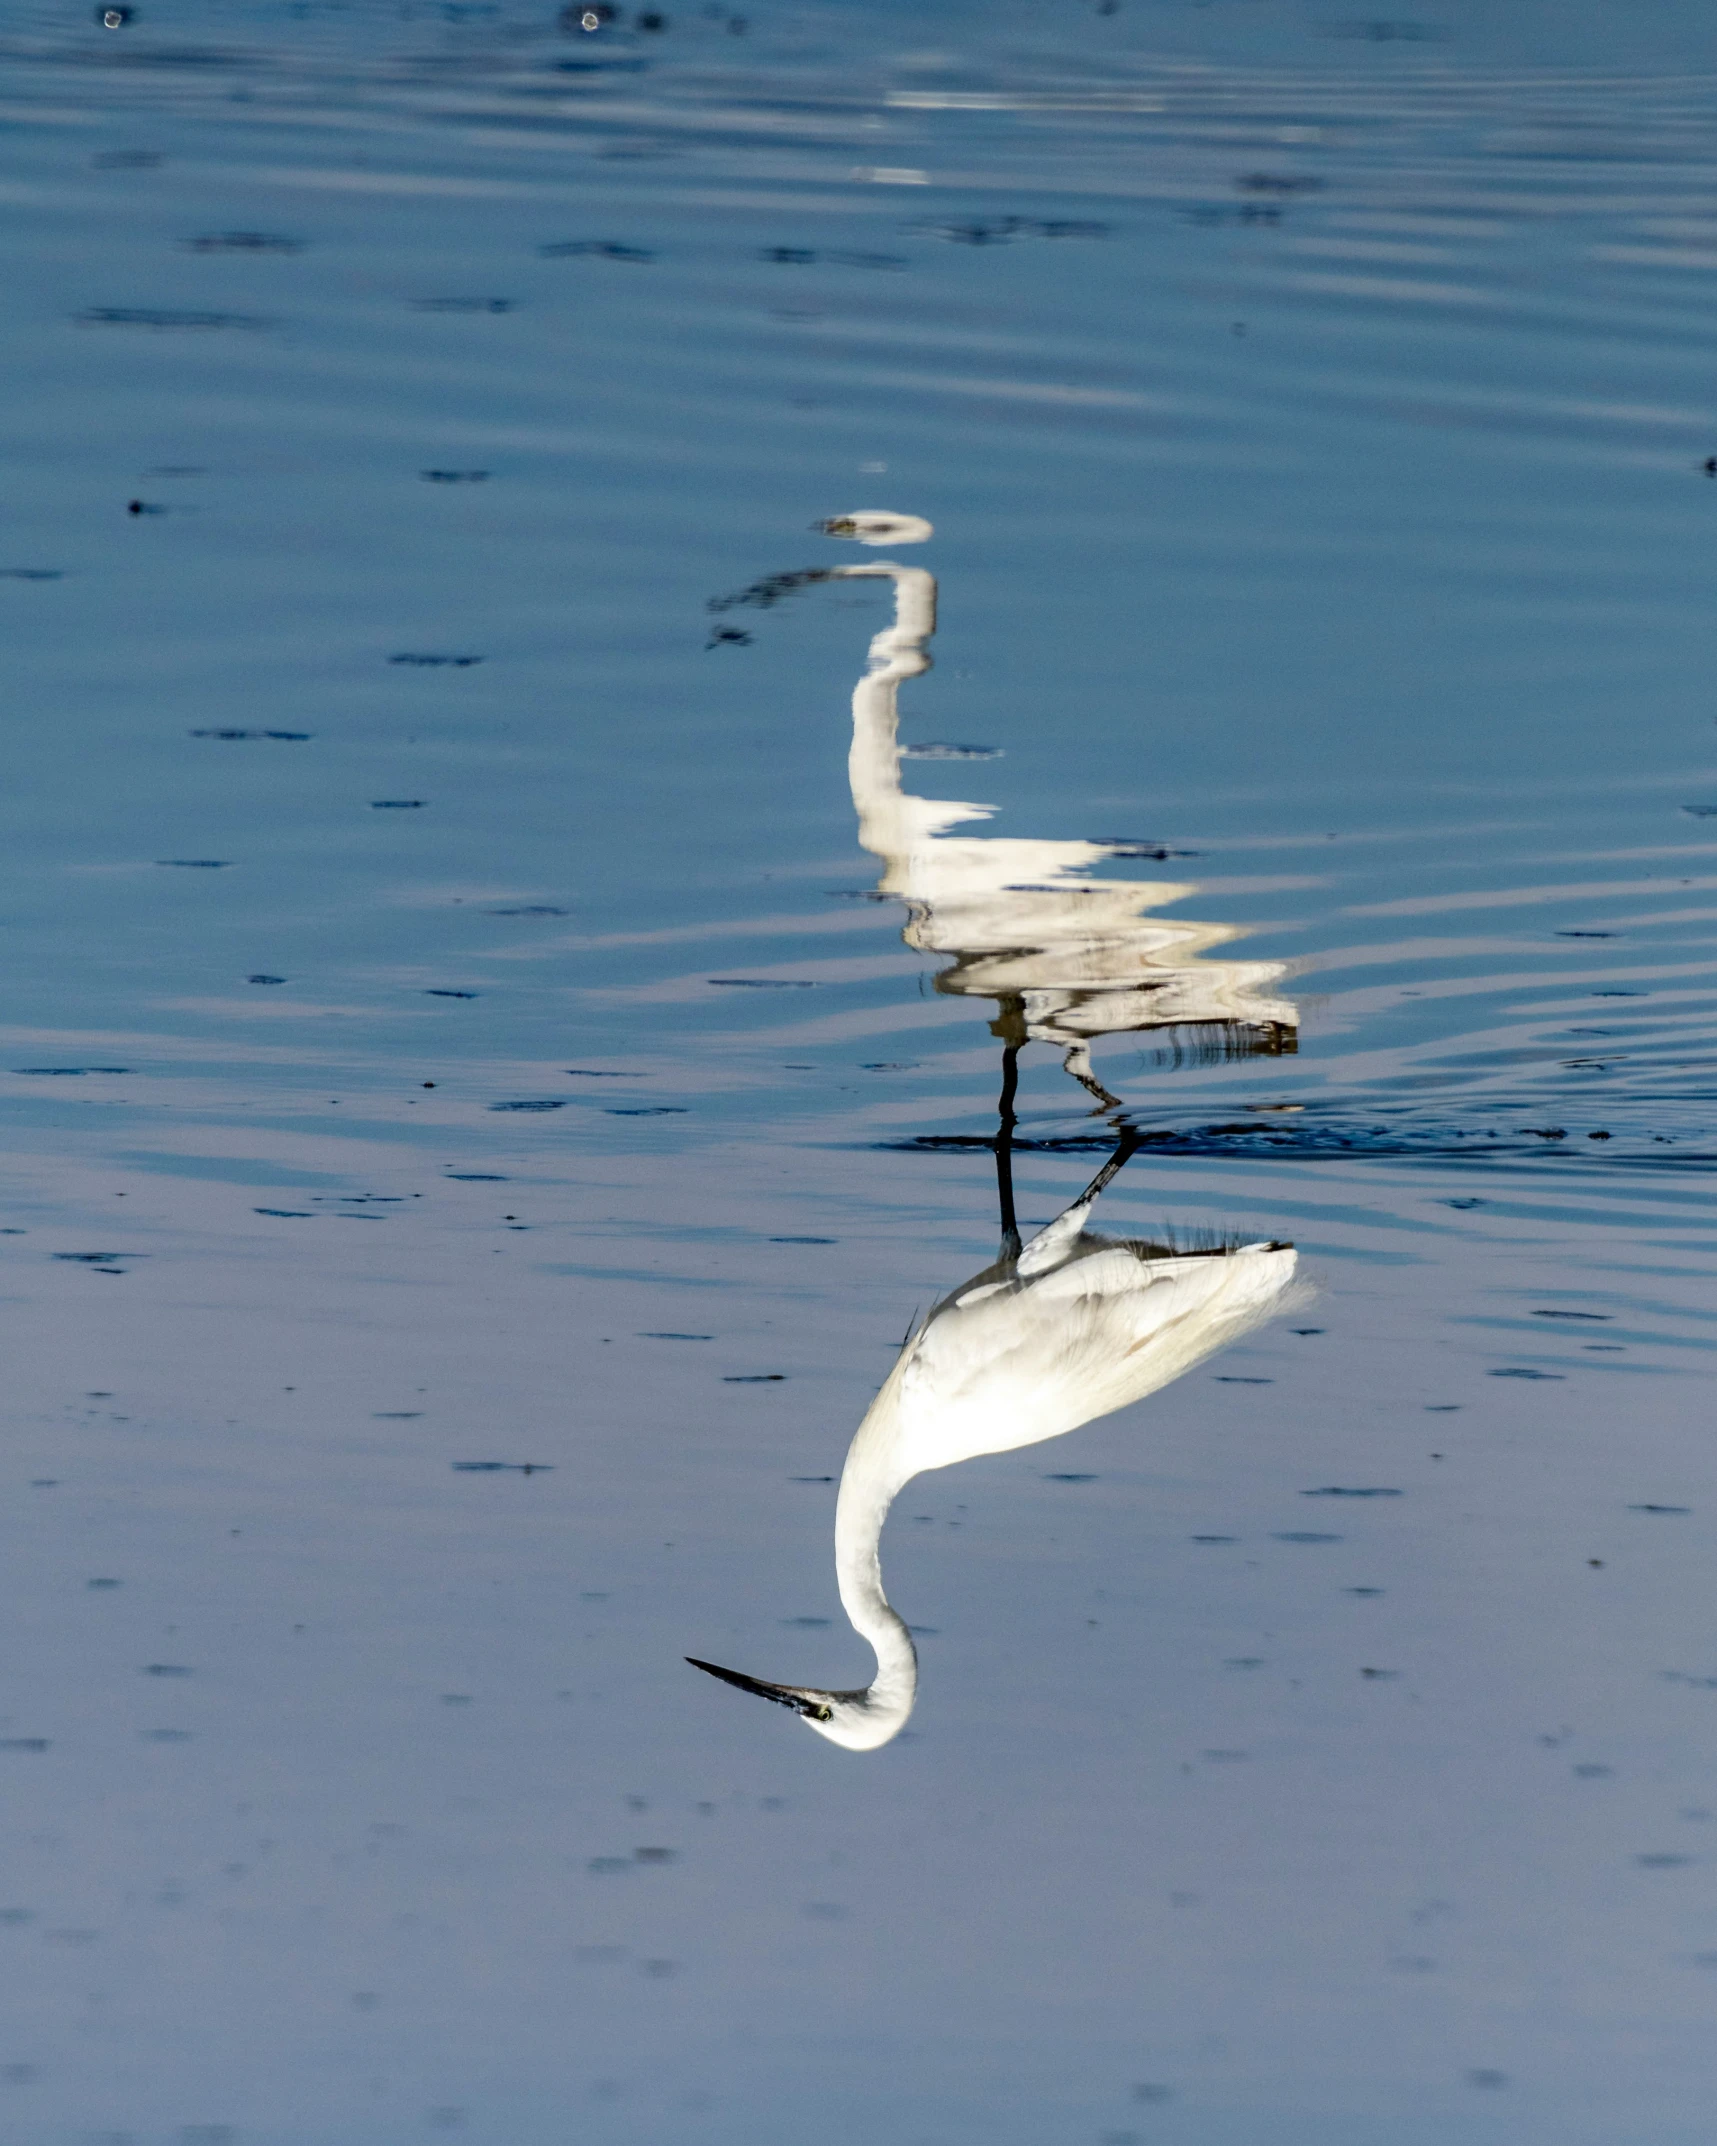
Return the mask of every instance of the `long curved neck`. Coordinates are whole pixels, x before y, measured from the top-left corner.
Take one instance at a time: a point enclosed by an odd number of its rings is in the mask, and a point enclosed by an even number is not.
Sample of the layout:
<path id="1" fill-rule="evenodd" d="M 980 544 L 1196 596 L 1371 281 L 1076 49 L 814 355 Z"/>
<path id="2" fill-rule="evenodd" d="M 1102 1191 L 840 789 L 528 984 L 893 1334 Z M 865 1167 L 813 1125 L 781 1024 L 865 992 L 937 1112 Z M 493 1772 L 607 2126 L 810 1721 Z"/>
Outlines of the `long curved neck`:
<path id="1" fill-rule="evenodd" d="M 843 1471 L 837 1506 L 835 1537 L 837 1579 L 841 1602 L 855 1630 L 871 1644 L 878 1662 L 877 1676 L 870 1689 L 872 1702 L 909 1708 L 917 1685 L 917 1657 L 907 1626 L 885 1598 L 878 1548 L 884 1523 L 895 1495 L 910 1475 L 900 1476 L 892 1464 L 897 1459 L 891 1383 L 884 1388 L 855 1437 Z"/>

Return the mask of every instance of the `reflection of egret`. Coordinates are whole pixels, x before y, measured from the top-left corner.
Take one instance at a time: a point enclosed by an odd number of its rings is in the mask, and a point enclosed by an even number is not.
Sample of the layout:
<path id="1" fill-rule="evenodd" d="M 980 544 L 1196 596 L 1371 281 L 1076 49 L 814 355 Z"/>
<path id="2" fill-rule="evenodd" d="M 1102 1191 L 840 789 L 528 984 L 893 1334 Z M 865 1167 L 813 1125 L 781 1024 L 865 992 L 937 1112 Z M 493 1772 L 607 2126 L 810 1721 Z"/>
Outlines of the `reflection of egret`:
<path id="1" fill-rule="evenodd" d="M 1192 1027 L 1204 1047 L 1236 1054 L 1293 1050 L 1298 1017 L 1293 1003 L 1272 995 L 1282 963 L 1200 959 L 1208 950 L 1241 936 L 1237 927 L 1157 917 L 1148 912 L 1196 893 L 1194 885 L 1090 878 L 1087 869 L 1126 852 L 1128 844 L 948 835 L 951 828 L 990 816 L 987 806 L 919 798 L 901 789 L 897 699 L 899 684 L 929 669 L 927 644 L 935 629 L 936 579 L 925 569 L 881 562 L 829 570 L 816 578 L 889 578 L 895 587 L 895 621 L 871 642 L 868 670 L 855 687 L 849 774 L 862 844 L 885 862 L 878 891 L 902 898 L 911 912 L 904 936 L 914 948 L 955 957 L 936 979 L 938 991 L 999 1000 L 1002 1010 L 993 1027 L 1006 1043 L 1045 1040 L 1063 1048 L 1067 1069 L 1106 1103 L 1113 1102 L 1092 1074 L 1088 1045 L 1098 1035 Z"/>
<path id="2" fill-rule="evenodd" d="M 1023 1247 L 1012 1223 L 1006 1166 L 1011 1117 L 1005 1105 L 998 1154 L 1004 1188 L 1002 1249 L 997 1261 L 943 1299 L 913 1333 L 851 1443 L 841 1481 L 836 1514 L 836 1574 L 843 1608 L 877 1655 L 877 1676 L 865 1689 L 838 1691 L 773 1684 L 701 1661 L 694 1666 L 794 1710 L 818 1733 L 850 1749 L 875 1749 L 897 1734 L 912 1710 L 917 1688 L 917 1657 L 907 1626 L 885 1598 L 879 1560 L 880 1533 L 894 1497 L 918 1473 L 1044 1441 L 1128 1405 L 1185 1373 L 1280 1309 L 1297 1261 L 1292 1247 L 1268 1242 L 1199 1252 L 1097 1234 L 1085 1228 L 1093 1203 L 1133 1150 L 1128 1134 L 1079 1198 Z"/>

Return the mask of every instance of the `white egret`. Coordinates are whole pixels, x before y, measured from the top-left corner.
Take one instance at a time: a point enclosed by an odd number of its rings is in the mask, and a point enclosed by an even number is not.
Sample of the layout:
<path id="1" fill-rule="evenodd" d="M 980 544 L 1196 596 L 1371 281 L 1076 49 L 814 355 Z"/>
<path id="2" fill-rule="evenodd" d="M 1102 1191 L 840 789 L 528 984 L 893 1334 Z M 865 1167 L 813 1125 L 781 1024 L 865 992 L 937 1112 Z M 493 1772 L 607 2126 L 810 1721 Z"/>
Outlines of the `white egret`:
<path id="1" fill-rule="evenodd" d="M 918 1662 L 909 1630 L 884 1593 L 878 1547 L 888 1510 L 904 1484 L 923 1472 L 1045 1441 L 1129 1405 L 1178 1378 L 1282 1309 L 1295 1273 L 1294 1248 L 1270 1241 L 1189 1253 L 1165 1244 L 1103 1236 L 1086 1228 L 1094 1201 L 1133 1151 L 1133 1136 L 1123 1134 L 1115 1152 L 1076 1200 L 1022 1248 L 1004 1189 L 1004 1238 L 999 1258 L 939 1302 L 912 1334 L 850 1444 L 839 1488 L 835 1529 L 837 1582 L 843 1610 L 876 1654 L 877 1674 L 866 1688 L 841 1691 L 776 1684 L 690 1657 L 695 1667 L 796 1711 L 817 1733 L 851 1750 L 875 1749 L 895 1737 L 913 1710 Z M 997 1157 L 1005 1158 L 1010 1126 L 1005 1108 Z"/>
<path id="2" fill-rule="evenodd" d="M 928 670 L 937 586 L 928 571 L 886 562 L 762 583 L 769 597 L 814 578 L 887 577 L 895 584 L 895 620 L 872 640 L 867 671 L 855 688 L 849 773 L 862 843 L 885 862 L 879 889 L 908 903 L 907 942 L 955 958 L 937 988 L 998 999 L 1005 1066 L 996 1151 L 1002 1239 L 998 1259 L 939 1302 L 910 1336 L 849 1447 L 836 1504 L 836 1569 L 842 1607 L 877 1659 L 870 1685 L 845 1691 L 777 1684 L 689 1657 L 697 1668 L 795 1711 L 816 1733 L 850 1750 L 878 1749 L 900 1732 L 916 1701 L 918 1666 L 911 1633 L 884 1593 L 878 1549 L 887 1511 L 903 1486 L 920 1473 L 1055 1438 L 1157 1391 L 1282 1309 L 1296 1273 L 1293 1247 L 1267 1241 L 1188 1252 L 1167 1243 L 1104 1236 L 1086 1228 L 1095 1201 L 1137 1146 L 1138 1134 L 1125 1128 L 1099 1174 L 1056 1219 L 1023 1245 L 1014 1214 L 1011 1157 L 1018 1050 L 1030 1039 L 1059 1044 L 1069 1071 L 1111 1107 L 1088 1062 L 1089 1040 L 1100 1034 L 1189 1024 L 1266 1049 L 1291 1048 L 1297 1012 L 1270 992 L 1282 965 L 1199 959 L 1237 934 L 1231 927 L 1161 920 L 1146 912 L 1196 891 L 1193 887 L 1084 877 L 1121 844 L 950 837 L 948 829 L 987 816 L 989 807 L 916 798 L 901 789 L 897 699 L 900 682 Z M 917 542 L 929 525 L 881 512 L 837 518 L 823 527 L 865 541 Z"/>

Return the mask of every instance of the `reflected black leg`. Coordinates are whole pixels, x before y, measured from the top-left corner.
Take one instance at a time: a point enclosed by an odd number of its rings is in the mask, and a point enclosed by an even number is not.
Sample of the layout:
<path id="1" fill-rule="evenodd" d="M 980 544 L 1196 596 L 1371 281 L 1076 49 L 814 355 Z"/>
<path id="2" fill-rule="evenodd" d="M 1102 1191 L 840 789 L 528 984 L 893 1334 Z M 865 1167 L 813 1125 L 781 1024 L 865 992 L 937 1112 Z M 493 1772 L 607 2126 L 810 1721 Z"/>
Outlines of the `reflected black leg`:
<path id="1" fill-rule="evenodd" d="M 1064 1069 L 1097 1100 L 1102 1112 L 1117 1111 L 1123 1108 L 1122 1100 L 1108 1091 L 1096 1077 L 1091 1067 L 1087 1045 L 1077 1044 L 1068 1049 L 1064 1057 Z"/>

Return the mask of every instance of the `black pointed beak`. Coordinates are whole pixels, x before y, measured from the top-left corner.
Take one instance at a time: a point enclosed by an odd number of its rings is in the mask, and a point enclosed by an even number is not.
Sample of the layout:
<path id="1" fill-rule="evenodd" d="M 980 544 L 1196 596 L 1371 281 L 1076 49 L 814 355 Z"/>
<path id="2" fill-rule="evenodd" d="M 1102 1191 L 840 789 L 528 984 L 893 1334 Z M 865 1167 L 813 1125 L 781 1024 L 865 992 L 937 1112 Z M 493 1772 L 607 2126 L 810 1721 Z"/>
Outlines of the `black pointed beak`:
<path id="1" fill-rule="evenodd" d="M 737 1688 L 788 1708 L 803 1717 L 824 1721 L 830 1718 L 831 1709 L 821 1695 L 762 1681 L 743 1673 L 686 1656 L 689 1664 Z"/>

